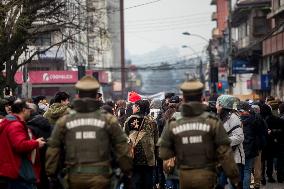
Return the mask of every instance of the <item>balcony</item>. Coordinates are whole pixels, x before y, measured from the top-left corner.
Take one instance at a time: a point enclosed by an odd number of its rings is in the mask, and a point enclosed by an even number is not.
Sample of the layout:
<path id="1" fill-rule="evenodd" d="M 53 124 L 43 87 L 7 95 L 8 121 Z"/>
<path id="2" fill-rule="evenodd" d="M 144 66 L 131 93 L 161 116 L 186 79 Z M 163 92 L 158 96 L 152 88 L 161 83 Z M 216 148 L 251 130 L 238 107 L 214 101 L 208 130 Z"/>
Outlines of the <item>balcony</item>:
<path id="1" fill-rule="evenodd" d="M 248 36 L 244 37 L 244 38 L 239 40 L 238 42 L 237 40 L 237 47 L 238 49 L 242 49 L 248 47 L 250 43 L 250 40 Z"/>
<path id="2" fill-rule="evenodd" d="M 217 13 L 215 12 L 213 12 L 211 18 L 212 21 L 217 21 Z"/>
<path id="3" fill-rule="evenodd" d="M 211 0 L 211 5 L 216 5 L 216 1 L 218 0 Z"/>
<path id="4" fill-rule="evenodd" d="M 218 38 L 222 36 L 221 32 L 220 32 L 219 28 L 213 28 L 212 33 L 212 37 L 214 38 Z"/>
<path id="5" fill-rule="evenodd" d="M 284 12 L 284 5 L 281 6 L 276 9 L 272 9 L 272 12 L 269 14 L 268 14 L 267 18 L 270 18 L 268 19 L 276 17 L 278 15 L 279 15 Z"/>

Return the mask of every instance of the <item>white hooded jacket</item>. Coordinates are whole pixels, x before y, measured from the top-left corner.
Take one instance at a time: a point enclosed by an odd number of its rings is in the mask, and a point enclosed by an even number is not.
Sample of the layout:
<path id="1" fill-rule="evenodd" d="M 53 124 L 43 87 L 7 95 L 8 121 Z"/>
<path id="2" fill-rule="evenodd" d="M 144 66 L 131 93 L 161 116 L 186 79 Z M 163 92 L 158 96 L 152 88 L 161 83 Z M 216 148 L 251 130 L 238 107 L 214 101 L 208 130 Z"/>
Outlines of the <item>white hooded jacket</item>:
<path id="1" fill-rule="evenodd" d="M 243 147 L 244 135 L 241 121 L 239 117 L 239 116 L 234 113 L 230 113 L 229 118 L 224 124 L 223 123 L 225 129 L 228 134 L 230 141 L 231 139 L 231 144 L 234 154 L 234 158 L 236 163 L 241 164 L 245 164 L 245 155 Z"/>

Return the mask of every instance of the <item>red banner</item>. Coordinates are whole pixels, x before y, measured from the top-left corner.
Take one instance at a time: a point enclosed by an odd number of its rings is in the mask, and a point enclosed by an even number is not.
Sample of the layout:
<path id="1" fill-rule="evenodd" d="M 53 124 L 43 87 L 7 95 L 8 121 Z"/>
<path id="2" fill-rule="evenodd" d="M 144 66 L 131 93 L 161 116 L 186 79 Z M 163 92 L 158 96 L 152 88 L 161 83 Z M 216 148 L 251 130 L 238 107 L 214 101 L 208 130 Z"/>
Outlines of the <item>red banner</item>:
<path id="1" fill-rule="evenodd" d="M 32 84 L 73 84 L 77 82 L 78 80 L 78 72 L 76 71 L 30 71 L 28 74 L 28 81 Z M 108 83 L 108 73 L 104 71 L 100 71 L 99 74 L 99 81 L 102 83 Z M 14 78 L 16 82 L 16 83 L 21 84 L 23 83 L 23 73 L 21 72 L 17 72 Z M 85 75 L 92 75 L 93 71 L 91 70 L 87 70 Z"/>
<path id="2" fill-rule="evenodd" d="M 33 84 L 42 84 L 46 83 L 50 84 L 67 83 L 76 83 L 78 80 L 78 75 L 76 71 L 33 71 L 29 72 L 29 82 Z"/>

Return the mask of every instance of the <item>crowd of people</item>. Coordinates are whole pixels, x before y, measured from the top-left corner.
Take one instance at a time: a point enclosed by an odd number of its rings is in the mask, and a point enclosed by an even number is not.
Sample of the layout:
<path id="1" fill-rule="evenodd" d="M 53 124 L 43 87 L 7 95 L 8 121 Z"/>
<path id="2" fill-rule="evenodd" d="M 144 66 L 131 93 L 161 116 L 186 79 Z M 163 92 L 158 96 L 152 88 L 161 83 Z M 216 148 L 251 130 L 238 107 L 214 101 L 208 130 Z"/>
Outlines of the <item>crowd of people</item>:
<path id="1" fill-rule="evenodd" d="M 75 87 L 84 91 L 79 94 L 80 99 L 75 99 L 70 102 L 72 97 L 65 92 L 57 92 L 53 98 L 49 100 L 44 96 L 39 96 L 32 99 L 20 99 L 14 96 L 0 100 L 0 188 L 6 189 L 30 189 L 35 188 L 42 189 L 61 188 L 65 186 L 66 180 L 74 188 L 103 188 L 104 183 L 111 180 L 111 187 L 118 189 L 124 188 L 147 189 L 157 188 L 162 189 L 180 189 L 179 157 L 174 157 L 166 160 L 159 152 L 159 146 L 164 144 L 161 139 L 166 138 L 162 134 L 166 127 L 173 121 L 178 122 L 184 115 L 184 99 L 173 93 L 166 93 L 164 100 L 152 99 L 142 99 L 136 92 L 131 92 L 128 101 L 123 100 L 103 102 L 101 93 L 96 92 L 94 97 L 88 92 L 88 88 L 81 87 L 79 84 Z M 284 103 L 271 96 L 263 100 L 250 100 L 242 101 L 231 95 L 212 96 L 202 102 L 206 111 L 211 115 L 217 116 L 225 130 L 229 139 L 234 159 L 239 171 L 242 188 L 247 189 L 252 185 L 256 189 L 267 183 L 284 182 Z M 111 169 L 91 169 L 83 166 L 73 167 L 72 161 L 79 158 L 82 162 L 77 163 L 93 162 L 93 157 L 101 156 L 108 157 L 109 150 L 112 157 Z M 102 128 L 103 124 L 120 126 L 121 131 L 112 127 L 106 128 L 110 134 L 111 145 L 106 140 L 109 136 L 97 130 L 80 132 L 75 128 L 86 120 L 81 117 L 87 118 L 86 125 L 93 121 Z M 218 171 L 216 188 L 224 189 L 228 184 L 232 188 L 236 187 L 230 180 L 224 169 L 217 165 Z M 90 172 L 110 173 L 108 177 L 92 177 L 93 180 L 99 180 L 97 187 L 89 187 L 81 184 L 90 179 L 86 173 Z M 73 130 L 76 139 L 88 139 L 96 138 L 100 141 L 95 143 L 90 140 L 84 144 L 72 139 L 66 130 Z M 92 152 L 85 150 L 92 146 L 102 148 L 98 151 Z M 68 175 L 69 171 L 72 173 L 82 171 L 83 175 L 77 176 Z M 65 154 L 57 150 L 64 144 Z M 124 145 L 124 135 L 128 136 L 127 146 Z M 114 149 L 105 149 L 109 145 Z M 198 142 L 196 137 L 193 143 Z M 95 160 L 101 164 L 100 159 Z"/>

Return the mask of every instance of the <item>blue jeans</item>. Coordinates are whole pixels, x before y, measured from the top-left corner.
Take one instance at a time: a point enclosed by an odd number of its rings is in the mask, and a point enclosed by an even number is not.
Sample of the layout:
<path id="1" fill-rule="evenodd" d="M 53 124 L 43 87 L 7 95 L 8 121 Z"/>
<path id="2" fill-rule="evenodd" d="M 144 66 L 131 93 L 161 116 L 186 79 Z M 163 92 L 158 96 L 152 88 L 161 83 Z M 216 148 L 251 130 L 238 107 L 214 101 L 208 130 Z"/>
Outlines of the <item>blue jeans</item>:
<path id="1" fill-rule="evenodd" d="M 166 189 L 179 189 L 179 180 L 177 179 L 167 179 L 166 182 Z"/>
<path id="2" fill-rule="evenodd" d="M 32 184 L 21 181 L 10 180 L 8 184 L 8 189 L 37 189 L 37 188 L 35 184 Z"/>
<path id="3" fill-rule="evenodd" d="M 244 174 L 243 185 L 243 189 L 250 189 L 251 178 L 252 168 L 253 170 L 254 160 L 256 158 L 251 158 L 249 159 L 245 159 Z"/>

